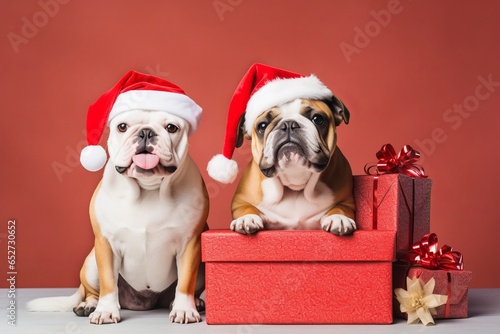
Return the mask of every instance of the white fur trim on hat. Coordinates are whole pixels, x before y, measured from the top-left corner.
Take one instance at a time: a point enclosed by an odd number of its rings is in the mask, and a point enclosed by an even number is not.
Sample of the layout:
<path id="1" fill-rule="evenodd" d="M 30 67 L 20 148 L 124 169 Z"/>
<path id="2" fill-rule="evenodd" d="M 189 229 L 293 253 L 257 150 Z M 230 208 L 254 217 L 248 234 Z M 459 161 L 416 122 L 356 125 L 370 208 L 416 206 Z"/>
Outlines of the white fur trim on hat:
<path id="1" fill-rule="evenodd" d="M 209 175 L 215 180 L 225 184 L 232 183 L 236 179 L 238 172 L 238 166 L 236 161 L 227 158 L 221 154 L 217 154 L 210 160 L 207 166 L 207 170 Z"/>
<path id="2" fill-rule="evenodd" d="M 298 98 L 323 99 L 331 97 L 333 94 L 314 74 L 307 77 L 303 77 L 284 79 L 278 78 L 267 83 L 253 94 L 249 100 L 247 105 L 245 117 L 245 129 L 250 135 L 253 124 L 258 116 L 268 109 L 294 100 Z"/>
<path id="3" fill-rule="evenodd" d="M 190 124 L 189 135 L 192 135 L 197 129 L 202 113 L 202 108 L 186 95 L 179 93 L 168 92 L 164 91 L 146 90 L 132 90 L 119 94 L 113 106 L 108 118 L 108 124 L 116 116 L 124 112 L 137 109 L 155 111 L 163 111 L 180 117 L 186 120 Z"/>
<path id="4" fill-rule="evenodd" d="M 80 157 L 80 161 L 83 167 L 89 171 L 94 172 L 100 170 L 105 164 L 107 160 L 107 156 L 106 152 L 102 146 L 96 145 L 85 146 L 81 152 Z"/>

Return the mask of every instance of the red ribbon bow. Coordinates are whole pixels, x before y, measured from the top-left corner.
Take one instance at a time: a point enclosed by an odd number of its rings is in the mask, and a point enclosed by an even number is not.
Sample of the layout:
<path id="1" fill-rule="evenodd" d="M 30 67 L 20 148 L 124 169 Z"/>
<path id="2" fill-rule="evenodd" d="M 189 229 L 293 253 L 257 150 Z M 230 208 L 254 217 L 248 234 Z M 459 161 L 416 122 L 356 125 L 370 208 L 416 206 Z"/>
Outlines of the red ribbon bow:
<path id="1" fill-rule="evenodd" d="M 414 177 L 419 177 L 426 178 L 423 167 L 416 164 L 416 163 L 420 157 L 420 153 L 409 145 L 405 145 L 397 155 L 391 144 L 385 144 L 376 154 L 376 156 L 379 160 L 377 164 L 365 166 L 365 173 L 370 175 L 389 174 L 399 173 Z M 375 173 L 373 173 L 373 169 L 375 169 Z"/>
<path id="2" fill-rule="evenodd" d="M 445 245 L 438 249 L 438 238 L 435 233 L 431 233 L 424 236 L 421 241 L 415 243 L 410 251 L 399 255 L 400 259 L 413 265 L 418 264 L 424 268 L 434 270 L 438 269 L 459 270 L 463 270 L 463 257 L 461 253 L 457 251 L 453 251 L 452 247 Z"/>

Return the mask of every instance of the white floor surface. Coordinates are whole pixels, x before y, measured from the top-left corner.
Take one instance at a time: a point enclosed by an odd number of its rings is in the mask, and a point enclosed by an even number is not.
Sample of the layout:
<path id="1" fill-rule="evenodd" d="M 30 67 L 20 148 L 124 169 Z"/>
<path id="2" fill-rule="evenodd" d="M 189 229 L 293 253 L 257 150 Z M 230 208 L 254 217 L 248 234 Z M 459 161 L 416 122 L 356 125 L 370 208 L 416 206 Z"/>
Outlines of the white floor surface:
<path id="1" fill-rule="evenodd" d="M 385 334 L 398 333 L 402 334 L 419 333 L 459 334 L 464 333 L 480 334 L 485 333 L 500 333 L 500 289 L 470 289 L 469 294 L 469 318 L 463 319 L 456 319 L 438 320 L 435 326 L 424 326 L 420 323 L 415 325 L 407 325 L 405 320 L 395 319 L 393 325 L 242 325 L 207 325 L 204 320 L 200 323 L 183 325 L 170 323 L 167 310 L 139 311 L 121 310 L 122 323 L 107 325 L 92 325 L 88 323 L 88 318 L 78 317 L 71 312 L 61 313 L 42 313 L 28 312 L 25 307 L 27 301 L 39 297 L 67 295 L 72 294 L 76 289 L 17 289 L 16 294 L 16 327 L 8 324 L 7 309 L 9 301 L 7 289 L 0 289 L 0 307 L 5 315 L 0 318 L 0 333 L 61 334 L 112 333 L 137 333 L 141 334 L 160 333 L 174 334 L 178 333 L 195 334 L 268 334 L 281 333 L 294 334 L 303 333 L 307 334 L 356 333 Z"/>

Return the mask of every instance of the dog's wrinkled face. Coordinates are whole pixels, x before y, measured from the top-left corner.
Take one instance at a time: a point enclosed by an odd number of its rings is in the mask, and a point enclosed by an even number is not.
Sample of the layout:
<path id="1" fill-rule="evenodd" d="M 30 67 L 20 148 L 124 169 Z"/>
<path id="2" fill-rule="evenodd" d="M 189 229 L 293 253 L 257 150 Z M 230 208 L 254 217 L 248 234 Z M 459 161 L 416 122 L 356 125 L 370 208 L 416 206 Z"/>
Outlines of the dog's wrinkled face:
<path id="1" fill-rule="evenodd" d="M 108 149 L 111 162 L 118 173 L 140 180 L 161 179 L 175 172 L 187 153 L 187 136 L 189 129 L 189 124 L 182 118 L 165 112 L 133 110 L 121 114 L 112 119 L 109 125 L 110 131 L 108 142 Z"/>
<path id="2" fill-rule="evenodd" d="M 297 184 L 288 184 L 293 188 L 300 189 L 312 173 L 320 173 L 326 168 L 335 149 L 336 143 L 336 126 L 342 122 L 349 123 L 349 113 L 340 100 L 322 101 L 303 99 L 297 99 L 291 102 L 267 110 L 256 119 L 253 125 L 251 137 L 252 141 L 252 153 L 254 158 L 263 174 L 268 177 L 279 176 L 286 186 L 287 180 L 294 180 Z"/>

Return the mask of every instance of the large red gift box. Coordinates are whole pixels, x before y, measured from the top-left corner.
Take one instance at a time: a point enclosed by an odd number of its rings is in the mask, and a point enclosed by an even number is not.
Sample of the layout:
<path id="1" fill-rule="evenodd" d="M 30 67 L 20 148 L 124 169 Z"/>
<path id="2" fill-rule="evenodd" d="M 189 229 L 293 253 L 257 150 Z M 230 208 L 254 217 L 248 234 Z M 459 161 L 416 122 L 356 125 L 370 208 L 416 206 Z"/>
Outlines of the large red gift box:
<path id="1" fill-rule="evenodd" d="M 416 178 L 401 174 L 384 174 L 378 176 L 366 175 L 357 175 L 353 177 L 354 185 L 353 189 L 356 207 L 356 223 L 359 230 L 392 230 L 397 231 L 396 240 L 396 251 L 406 251 L 411 248 L 412 244 L 420 239 L 426 234 L 430 232 L 430 197 L 432 181 L 426 178 Z"/>
<path id="2" fill-rule="evenodd" d="M 472 272 L 464 270 L 432 270 L 419 267 L 411 267 L 405 264 L 394 264 L 393 279 L 394 288 L 402 288 L 406 290 L 406 277 L 415 278 L 420 278 L 425 285 L 433 276 L 435 283 L 434 294 L 445 295 L 449 296 L 446 304 L 436 308 L 437 315 L 433 316 L 434 319 L 453 318 L 468 318 L 468 290 L 472 277 Z M 394 298 L 394 313 L 399 317 L 406 318 L 406 314 L 400 312 L 398 301 Z"/>
<path id="3" fill-rule="evenodd" d="M 206 266 L 206 323 L 212 324 L 307 324 L 374 323 L 387 324 L 392 323 L 392 262 L 395 256 L 395 231 L 357 231 L 351 236 L 340 237 L 320 230 L 276 231 L 261 231 L 254 235 L 248 236 L 226 230 L 210 230 L 202 234 L 202 259 Z"/>

